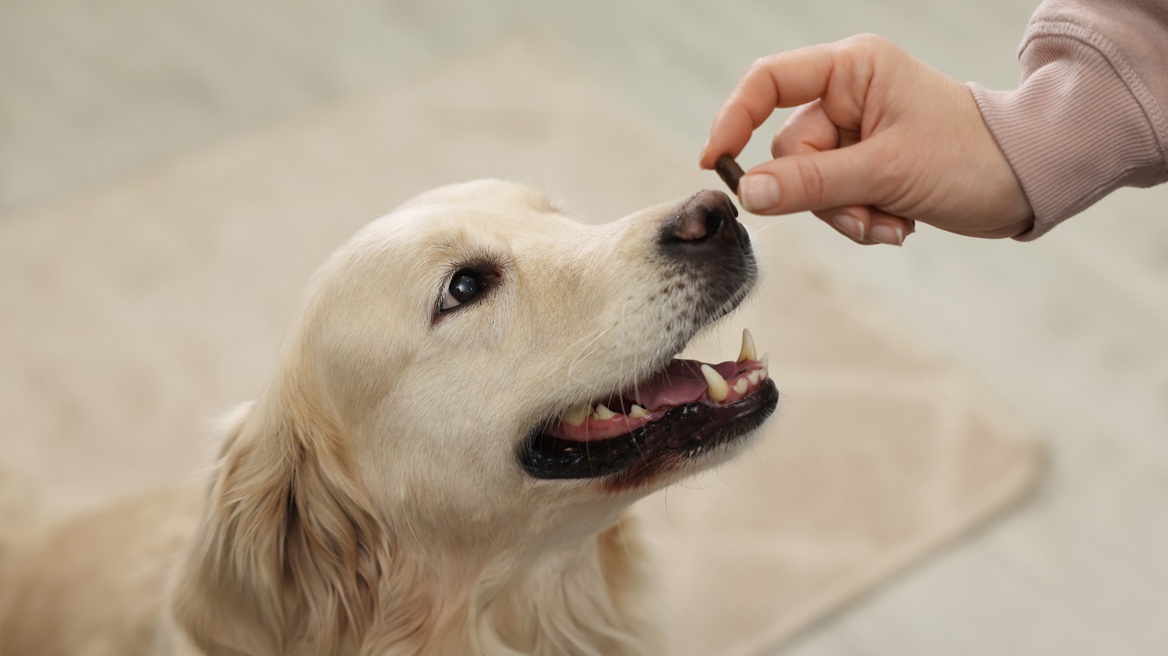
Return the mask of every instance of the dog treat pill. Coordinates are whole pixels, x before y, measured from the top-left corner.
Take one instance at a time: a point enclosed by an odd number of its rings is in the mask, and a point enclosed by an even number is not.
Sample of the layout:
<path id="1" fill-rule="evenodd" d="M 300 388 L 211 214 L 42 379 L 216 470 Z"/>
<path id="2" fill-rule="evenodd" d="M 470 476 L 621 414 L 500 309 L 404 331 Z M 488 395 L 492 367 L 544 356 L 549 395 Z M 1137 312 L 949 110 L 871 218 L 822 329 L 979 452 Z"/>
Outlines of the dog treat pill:
<path id="1" fill-rule="evenodd" d="M 728 187 L 737 195 L 739 181 L 744 173 L 743 169 L 739 166 L 733 157 L 729 155 L 723 155 L 716 160 L 714 168 L 717 173 Z"/>

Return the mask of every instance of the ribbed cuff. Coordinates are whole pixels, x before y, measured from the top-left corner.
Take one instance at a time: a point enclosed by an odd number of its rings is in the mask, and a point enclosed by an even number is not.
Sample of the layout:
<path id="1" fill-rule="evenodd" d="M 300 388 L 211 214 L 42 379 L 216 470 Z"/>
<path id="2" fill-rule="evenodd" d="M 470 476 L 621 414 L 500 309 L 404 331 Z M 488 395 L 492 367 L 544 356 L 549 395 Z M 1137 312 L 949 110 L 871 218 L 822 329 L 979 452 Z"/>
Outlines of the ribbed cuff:
<path id="1" fill-rule="evenodd" d="M 1085 209 L 1112 190 L 1125 185 L 1152 184 L 1163 164 L 1162 155 L 1149 119 L 1129 87 L 1104 56 L 1079 39 L 1066 36 L 1047 36 L 1031 40 L 1024 55 L 1034 71 L 1016 91 L 992 91 L 972 83 L 968 85 L 990 130 L 1018 178 L 1034 210 L 1034 227 L 1015 238 L 1026 242 L 1041 236 L 1065 219 Z"/>

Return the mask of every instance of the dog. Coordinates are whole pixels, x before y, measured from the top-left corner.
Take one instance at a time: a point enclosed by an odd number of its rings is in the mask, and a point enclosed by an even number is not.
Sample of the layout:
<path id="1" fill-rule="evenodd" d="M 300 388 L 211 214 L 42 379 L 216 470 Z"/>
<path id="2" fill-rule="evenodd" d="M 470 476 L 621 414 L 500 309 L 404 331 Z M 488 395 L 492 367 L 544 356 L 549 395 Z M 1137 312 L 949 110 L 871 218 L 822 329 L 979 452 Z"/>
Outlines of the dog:
<path id="1" fill-rule="evenodd" d="M 220 455 L 207 488 L 157 494 L 66 523 L 8 564 L 0 612 L 0 651 L 7 655 L 227 656 L 528 654 L 643 655 L 663 653 L 666 638 L 652 581 L 651 556 L 630 505 L 639 498 L 734 455 L 776 407 L 779 395 L 747 332 L 738 359 L 716 364 L 674 359 L 695 334 L 742 303 L 759 275 L 749 236 L 727 195 L 709 190 L 599 226 L 577 223 L 539 193 L 511 182 L 477 181 L 429 191 L 365 227 L 318 270 L 265 390 L 225 420 Z"/>

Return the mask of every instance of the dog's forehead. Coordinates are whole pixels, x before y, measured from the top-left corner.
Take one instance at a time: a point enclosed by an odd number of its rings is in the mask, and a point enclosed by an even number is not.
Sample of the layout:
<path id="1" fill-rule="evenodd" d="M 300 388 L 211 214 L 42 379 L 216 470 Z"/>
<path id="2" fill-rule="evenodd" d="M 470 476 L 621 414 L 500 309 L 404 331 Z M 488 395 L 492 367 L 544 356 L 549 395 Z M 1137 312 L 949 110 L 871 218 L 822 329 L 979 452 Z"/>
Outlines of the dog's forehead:
<path id="1" fill-rule="evenodd" d="M 565 216 L 562 211 L 540 194 L 520 185 L 497 186 L 493 185 L 473 193 L 445 194 L 439 195 L 427 194 L 403 206 L 370 227 L 384 244 L 413 250 L 420 253 L 457 255 L 467 251 L 488 251 L 508 255 L 530 245 L 569 241 L 574 233 L 587 231 L 588 227 Z"/>
<path id="2" fill-rule="evenodd" d="M 490 179 L 486 179 L 440 187 L 417 196 L 402 207 L 407 207 L 419 205 L 487 205 L 517 207 L 527 207 L 537 211 L 554 212 L 559 210 L 558 206 L 539 190 L 520 183 Z"/>

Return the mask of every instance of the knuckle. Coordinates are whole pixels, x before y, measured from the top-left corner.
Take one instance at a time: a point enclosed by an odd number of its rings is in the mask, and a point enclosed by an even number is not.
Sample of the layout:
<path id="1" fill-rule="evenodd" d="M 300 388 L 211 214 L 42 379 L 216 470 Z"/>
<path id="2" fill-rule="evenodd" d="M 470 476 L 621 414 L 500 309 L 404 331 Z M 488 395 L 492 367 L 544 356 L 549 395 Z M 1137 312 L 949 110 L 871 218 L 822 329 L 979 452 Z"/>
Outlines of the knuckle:
<path id="1" fill-rule="evenodd" d="M 872 33 L 861 33 L 848 38 L 845 41 L 850 47 L 871 50 L 885 50 L 890 47 L 895 48 L 896 46 L 889 40 L 879 35 Z"/>
<path id="2" fill-rule="evenodd" d="M 790 56 L 790 52 L 781 52 L 760 57 L 754 60 L 750 65 L 748 69 L 747 75 L 770 75 L 772 70 L 774 69 Z"/>
<path id="3" fill-rule="evenodd" d="M 773 61 L 774 55 L 762 57 L 753 60 L 747 70 L 747 76 L 755 76 L 764 73 L 768 68 L 770 63 Z"/>
<path id="4" fill-rule="evenodd" d="M 882 202 L 899 202 L 906 197 L 910 196 L 913 181 L 920 178 L 918 168 L 914 166 L 913 155 L 906 153 L 901 149 L 891 149 L 891 152 L 883 153 L 883 157 L 879 163 L 869 168 L 871 183 L 874 191 Z"/>
<path id="5" fill-rule="evenodd" d="M 781 129 L 773 135 L 771 142 L 771 151 L 772 157 L 777 158 L 787 155 L 797 154 L 798 150 L 798 139 L 793 130 L 787 129 Z"/>
<path id="6" fill-rule="evenodd" d="M 871 69 L 876 67 L 876 62 L 896 58 L 901 51 L 899 47 L 887 39 L 878 35 L 870 33 L 854 35 L 841 43 L 840 58 L 847 62 L 854 69 Z"/>
<path id="7" fill-rule="evenodd" d="M 825 186 L 822 171 L 814 159 L 805 157 L 794 160 L 796 173 L 800 184 L 801 189 L 808 204 L 815 206 L 822 205 L 825 193 Z"/>

